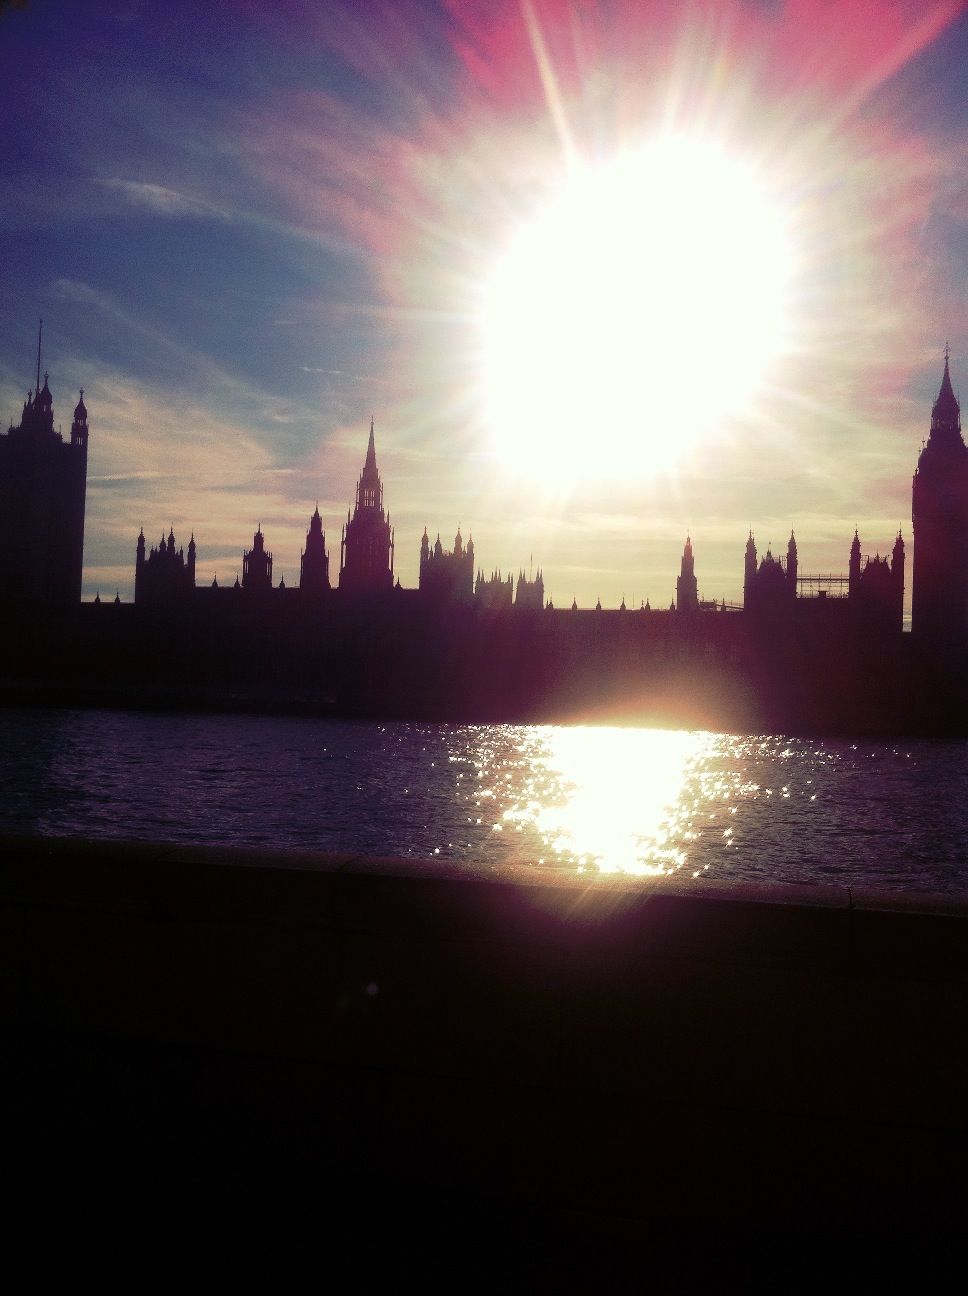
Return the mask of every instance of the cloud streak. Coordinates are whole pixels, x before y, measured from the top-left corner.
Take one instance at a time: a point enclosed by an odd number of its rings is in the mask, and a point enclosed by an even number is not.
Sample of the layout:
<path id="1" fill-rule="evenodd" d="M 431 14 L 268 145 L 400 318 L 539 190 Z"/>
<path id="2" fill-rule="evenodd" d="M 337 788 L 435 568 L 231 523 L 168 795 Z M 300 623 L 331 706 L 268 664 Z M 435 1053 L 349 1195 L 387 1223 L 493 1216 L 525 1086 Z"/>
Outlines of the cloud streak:
<path id="1" fill-rule="evenodd" d="M 168 218 L 196 218 L 226 220 L 230 218 L 227 211 L 203 199 L 191 196 L 159 184 L 112 178 L 98 182 L 105 188 L 119 193 L 134 206 Z"/>

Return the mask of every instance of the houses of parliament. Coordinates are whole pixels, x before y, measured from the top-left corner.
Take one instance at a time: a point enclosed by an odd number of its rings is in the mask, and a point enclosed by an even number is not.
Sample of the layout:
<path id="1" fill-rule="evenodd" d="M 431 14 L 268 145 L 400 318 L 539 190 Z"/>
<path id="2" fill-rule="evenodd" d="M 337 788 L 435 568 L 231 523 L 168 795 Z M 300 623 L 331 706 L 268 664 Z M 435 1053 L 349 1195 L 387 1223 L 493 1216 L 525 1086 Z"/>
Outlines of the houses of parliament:
<path id="1" fill-rule="evenodd" d="M 135 603 L 80 602 L 89 426 L 83 389 L 75 407 L 68 441 L 54 427 L 53 400 L 38 341 L 37 372 L 18 423 L 0 437 L 0 597 L 13 615 L 0 655 L 7 696 L 17 699 L 65 698 L 102 704 L 275 707 L 338 714 L 453 720 L 623 719 L 722 728 L 847 732 L 968 731 L 968 457 L 946 349 L 940 387 L 913 480 L 912 633 L 902 634 L 906 551 L 899 531 L 887 556 L 864 557 L 858 532 L 848 546 L 846 575 L 815 576 L 801 571 L 794 533 L 782 553 L 759 553 L 752 531 L 745 542 L 742 607 L 700 601 L 692 538 L 687 536 L 670 608 L 553 608 L 540 571 L 486 574 L 476 561 L 473 538 L 458 531 L 449 550 L 425 530 L 419 542 L 419 587 L 405 590 L 393 572 L 396 537 L 385 503 L 372 420 L 362 468 L 340 537 L 338 573 L 333 573 L 319 506 L 309 519 L 297 584 L 275 583 L 269 539 L 258 526 L 234 584 L 196 584 L 196 539 L 180 544 L 171 530 L 150 548 L 142 530 L 134 545 Z"/>

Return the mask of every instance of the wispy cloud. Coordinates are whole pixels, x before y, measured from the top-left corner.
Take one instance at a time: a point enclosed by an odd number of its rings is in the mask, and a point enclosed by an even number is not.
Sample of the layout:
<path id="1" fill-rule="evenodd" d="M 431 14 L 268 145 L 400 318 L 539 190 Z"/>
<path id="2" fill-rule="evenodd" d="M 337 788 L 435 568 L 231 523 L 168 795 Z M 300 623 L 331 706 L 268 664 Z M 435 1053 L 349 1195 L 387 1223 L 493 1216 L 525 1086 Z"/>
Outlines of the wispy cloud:
<path id="1" fill-rule="evenodd" d="M 229 220 L 229 213 L 222 208 L 207 201 L 158 184 L 112 178 L 98 181 L 101 186 L 118 192 L 135 206 L 145 208 L 156 214 L 172 218 L 197 218 Z"/>

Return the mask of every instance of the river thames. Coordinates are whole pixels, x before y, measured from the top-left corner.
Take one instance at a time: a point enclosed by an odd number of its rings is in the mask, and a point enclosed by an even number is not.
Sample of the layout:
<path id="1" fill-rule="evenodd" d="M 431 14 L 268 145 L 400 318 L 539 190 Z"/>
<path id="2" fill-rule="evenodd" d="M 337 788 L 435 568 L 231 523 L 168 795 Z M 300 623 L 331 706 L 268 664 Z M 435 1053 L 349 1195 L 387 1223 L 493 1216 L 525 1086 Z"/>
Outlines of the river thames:
<path id="1" fill-rule="evenodd" d="M 486 726 L 354 723 L 311 719 L 126 712 L 9 710 L 0 713 L 4 758 L 0 775 L 0 832 L 21 834 L 164 840 L 513 864 L 647 876 L 675 872 L 684 877 L 848 885 L 968 896 L 968 742 L 857 742 L 611 727 Z"/>

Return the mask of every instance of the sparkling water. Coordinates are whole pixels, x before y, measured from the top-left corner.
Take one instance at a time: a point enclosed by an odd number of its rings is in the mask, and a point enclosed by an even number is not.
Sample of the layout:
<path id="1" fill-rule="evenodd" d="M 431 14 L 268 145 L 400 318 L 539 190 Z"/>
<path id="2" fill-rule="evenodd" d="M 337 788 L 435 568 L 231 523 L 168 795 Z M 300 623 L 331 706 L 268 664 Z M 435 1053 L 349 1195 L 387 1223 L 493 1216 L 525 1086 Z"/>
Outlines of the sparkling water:
<path id="1" fill-rule="evenodd" d="M 968 894 L 968 742 L 850 742 L 613 727 L 491 726 L 352 723 L 310 719 L 98 711 L 10 711 L 0 712 L 4 757 L 0 771 L 0 831 L 6 834 L 70 835 L 280 847 L 534 866 L 651 876 L 673 872 L 689 877 L 821 883 Z"/>

